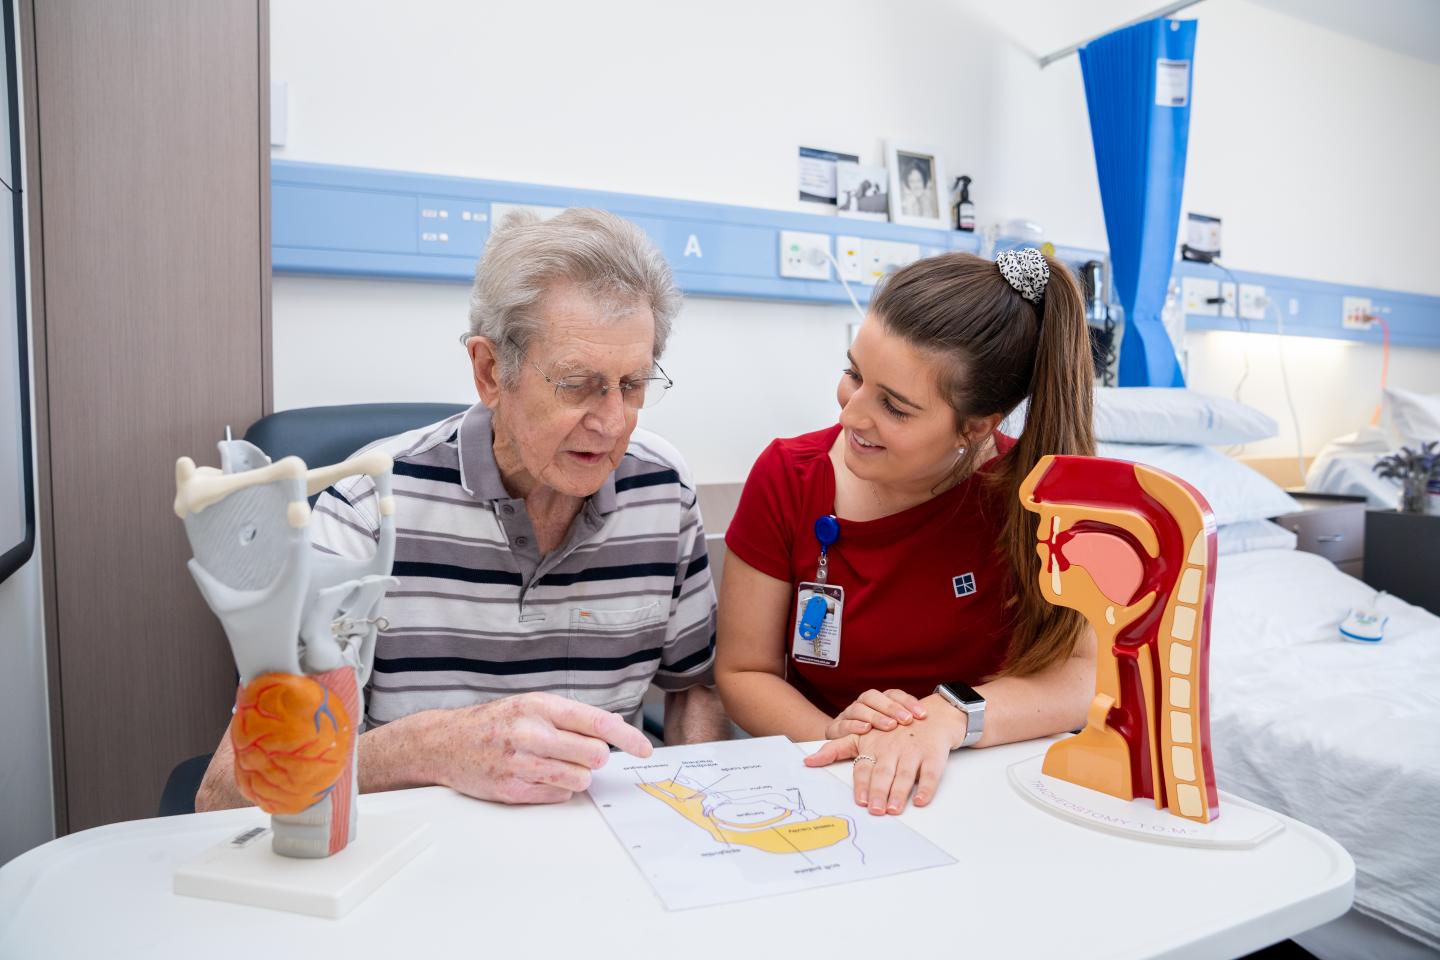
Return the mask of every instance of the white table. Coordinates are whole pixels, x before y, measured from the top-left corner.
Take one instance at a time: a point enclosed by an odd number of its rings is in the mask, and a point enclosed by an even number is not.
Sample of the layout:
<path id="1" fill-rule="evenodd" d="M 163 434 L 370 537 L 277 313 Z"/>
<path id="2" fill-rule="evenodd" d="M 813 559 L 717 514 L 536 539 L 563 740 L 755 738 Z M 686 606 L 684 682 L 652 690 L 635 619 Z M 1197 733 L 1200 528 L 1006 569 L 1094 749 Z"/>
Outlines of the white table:
<path id="1" fill-rule="evenodd" d="M 363 796 L 361 831 L 366 811 L 408 815 L 431 822 L 432 845 L 343 920 L 329 920 L 178 896 L 170 892 L 174 867 L 266 817 L 253 809 L 121 823 L 63 837 L 21 856 L 0 870 L 0 958 L 134 957 L 255 960 L 256 956 L 359 957 L 456 957 L 682 958 L 889 958 L 905 956 L 1114 958 L 1239 956 L 1342 915 L 1353 900 L 1354 866 L 1344 849 L 1320 832 L 1287 818 L 1283 832 L 1250 851 L 1195 849 L 1118 837 L 1061 820 L 1026 802 L 1007 782 L 1005 767 L 1044 750 L 1043 741 L 955 754 L 934 805 L 905 812 L 906 822 L 958 858 L 951 866 L 780 897 L 667 913 L 585 795 L 558 806 L 518 808 L 475 801 L 438 787 Z"/>

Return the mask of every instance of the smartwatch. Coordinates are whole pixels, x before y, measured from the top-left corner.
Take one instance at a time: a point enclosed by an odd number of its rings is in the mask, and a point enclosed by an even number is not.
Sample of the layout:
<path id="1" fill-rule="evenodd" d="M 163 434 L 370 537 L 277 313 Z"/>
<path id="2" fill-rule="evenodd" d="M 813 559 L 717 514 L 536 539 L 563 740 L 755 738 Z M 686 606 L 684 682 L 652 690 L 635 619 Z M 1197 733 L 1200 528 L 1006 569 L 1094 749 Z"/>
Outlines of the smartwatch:
<path id="1" fill-rule="evenodd" d="M 934 692 L 967 715 L 967 732 L 959 748 L 972 746 L 982 737 L 984 728 L 985 698 L 968 685 L 958 682 L 938 684 Z"/>

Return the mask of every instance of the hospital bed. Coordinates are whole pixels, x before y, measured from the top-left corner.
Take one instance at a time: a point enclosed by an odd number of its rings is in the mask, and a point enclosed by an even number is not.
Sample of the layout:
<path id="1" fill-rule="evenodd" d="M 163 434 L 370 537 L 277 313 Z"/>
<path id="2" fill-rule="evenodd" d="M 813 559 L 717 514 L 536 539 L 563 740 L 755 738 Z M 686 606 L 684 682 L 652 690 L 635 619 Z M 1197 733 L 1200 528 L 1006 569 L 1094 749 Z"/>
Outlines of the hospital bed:
<path id="1" fill-rule="evenodd" d="M 1295 939 L 1322 960 L 1440 956 L 1440 675 L 1440 617 L 1392 597 L 1380 598 L 1380 608 L 1390 616 L 1384 641 L 1374 646 L 1340 640 L 1336 626 L 1352 606 L 1371 604 L 1376 592 L 1315 554 L 1272 548 L 1225 555 L 1218 565 L 1211 639 L 1211 721 L 1216 777 L 1222 788 L 1319 828 L 1346 847 L 1357 865 L 1355 905 L 1350 915 Z"/>

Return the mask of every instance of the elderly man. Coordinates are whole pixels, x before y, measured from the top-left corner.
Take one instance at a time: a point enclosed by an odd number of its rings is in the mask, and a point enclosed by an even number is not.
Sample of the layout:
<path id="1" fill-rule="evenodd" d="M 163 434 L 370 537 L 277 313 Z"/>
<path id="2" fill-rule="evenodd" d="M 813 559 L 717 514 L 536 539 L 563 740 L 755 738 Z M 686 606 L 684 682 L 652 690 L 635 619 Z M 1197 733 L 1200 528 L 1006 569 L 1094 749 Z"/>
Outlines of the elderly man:
<path id="1" fill-rule="evenodd" d="M 590 772 L 606 763 L 610 744 L 643 757 L 652 749 L 635 725 L 644 691 L 653 683 L 666 692 L 666 742 L 695 742 L 726 737 L 730 729 L 712 684 L 715 602 L 696 497 L 686 467 L 668 443 L 636 431 L 637 411 L 661 398 L 672 384 L 658 364 L 680 299 L 667 265 L 638 227 L 601 211 L 572 210 L 547 221 L 515 214 L 491 234 L 474 283 L 466 345 L 480 402 L 462 414 L 378 444 L 393 455 L 398 531 L 394 572 L 401 582 L 381 608 L 388 623 L 378 637 L 359 757 L 362 792 L 441 783 L 475 797 L 515 803 L 560 801 L 589 786 Z M 373 549 L 378 522 L 374 484 L 358 476 L 323 494 L 315 511 L 315 548 L 361 557 Z M 233 751 L 227 730 L 198 794 L 197 810 L 244 805 L 233 778 Z"/>

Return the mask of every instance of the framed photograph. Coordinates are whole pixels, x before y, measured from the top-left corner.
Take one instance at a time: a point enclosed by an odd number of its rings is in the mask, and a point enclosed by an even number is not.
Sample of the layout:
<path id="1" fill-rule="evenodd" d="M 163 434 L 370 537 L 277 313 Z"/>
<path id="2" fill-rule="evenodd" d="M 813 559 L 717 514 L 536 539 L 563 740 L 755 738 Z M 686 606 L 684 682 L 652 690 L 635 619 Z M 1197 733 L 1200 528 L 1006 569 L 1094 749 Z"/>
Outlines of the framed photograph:
<path id="1" fill-rule="evenodd" d="M 886 169 L 881 166 L 871 166 L 842 161 L 836 163 L 837 189 L 837 212 L 840 217 L 886 222 L 889 214 L 889 183 Z"/>
<path id="2" fill-rule="evenodd" d="M 886 158 L 890 187 L 890 220 L 898 224 L 945 229 L 949 228 L 948 205 L 948 179 L 937 151 L 930 147 L 898 141 L 886 141 Z"/>

